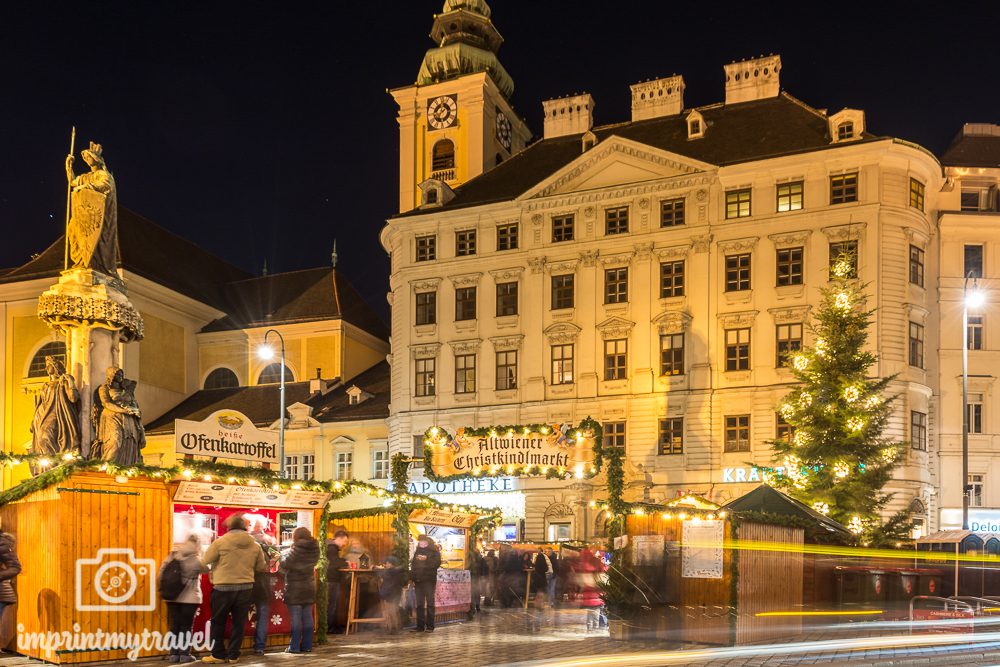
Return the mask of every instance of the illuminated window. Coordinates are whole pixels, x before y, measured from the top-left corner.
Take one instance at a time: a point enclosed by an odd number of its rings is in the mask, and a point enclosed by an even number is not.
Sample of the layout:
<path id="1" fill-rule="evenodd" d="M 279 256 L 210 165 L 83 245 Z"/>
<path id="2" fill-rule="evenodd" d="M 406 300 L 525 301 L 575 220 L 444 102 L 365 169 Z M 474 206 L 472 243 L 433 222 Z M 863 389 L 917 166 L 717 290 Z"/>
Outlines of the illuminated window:
<path id="1" fill-rule="evenodd" d="M 910 245 L 909 250 L 909 282 L 920 287 L 924 287 L 924 269 L 925 255 L 924 250 L 914 245 Z"/>
<path id="2" fill-rule="evenodd" d="M 553 385 L 568 384 L 573 383 L 574 346 L 571 344 L 555 345 L 551 346 L 551 372 Z"/>
<path id="3" fill-rule="evenodd" d="M 661 201 L 661 227 L 669 227 L 683 225 L 685 222 L 685 200 L 682 198 L 675 198 Z"/>
<path id="4" fill-rule="evenodd" d="M 235 388 L 239 386 L 239 382 L 235 372 L 228 368 L 222 367 L 213 370 L 207 377 L 204 384 L 204 389 L 208 390 L 213 389 L 222 389 Z"/>
<path id="5" fill-rule="evenodd" d="M 750 415 L 725 416 L 725 437 L 724 446 L 726 452 L 750 452 Z"/>
<path id="6" fill-rule="evenodd" d="M 562 275 L 552 276 L 551 280 L 552 290 L 551 288 L 552 310 L 574 308 L 574 288 L 575 278 L 574 274 L 566 274 Z"/>
<path id="7" fill-rule="evenodd" d="M 496 288 L 496 317 L 518 315 L 518 282 L 507 282 L 505 283 L 497 283 Z"/>
<path id="8" fill-rule="evenodd" d="M 462 230 L 456 232 L 456 257 L 476 255 L 476 250 L 477 232 L 473 228 L 472 230 Z"/>
<path id="9" fill-rule="evenodd" d="M 829 257 L 830 277 L 834 279 L 833 269 L 842 258 L 848 261 L 850 268 L 845 278 L 856 278 L 858 267 L 858 243 L 855 239 L 850 241 L 829 243 Z"/>
<path id="10" fill-rule="evenodd" d="M 496 353 L 496 390 L 508 390 L 517 388 L 517 351 L 500 351 Z"/>
<path id="11" fill-rule="evenodd" d="M 605 210 L 606 235 L 611 235 L 627 233 L 629 228 L 629 208 L 627 207 L 618 207 Z"/>
<path id="12" fill-rule="evenodd" d="M 436 364 L 436 358 L 415 359 L 415 395 L 419 397 L 435 396 Z"/>
<path id="13" fill-rule="evenodd" d="M 967 343 L 967 350 L 982 350 L 984 338 L 983 321 L 983 316 L 968 316 Z"/>
<path id="14" fill-rule="evenodd" d="M 803 280 L 803 247 L 796 247 L 794 248 L 781 248 L 776 251 L 776 286 L 801 285 Z"/>
<path id="15" fill-rule="evenodd" d="M 285 469 L 286 477 L 290 479 L 309 480 L 315 477 L 315 455 L 295 455 L 285 457 Z"/>
<path id="16" fill-rule="evenodd" d="M 386 448 L 375 448 L 371 450 L 372 464 L 372 479 L 388 479 L 390 461 L 389 454 Z"/>
<path id="17" fill-rule="evenodd" d="M 916 411 L 911 411 L 911 447 L 916 450 L 923 451 L 927 451 L 927 414 Z"/>
<path id="18" fill-rule="evenodd" d="M 751 254 L 745 253 L 736 255 L 727 255 L 725 258 L 726 291 L 729 292 L 751 290 Z"/>
<path id="19" fill-rule="evenodd" d="M 787 422 L 779 411 L 776 415 L 776 422 L 775 439 L 791 443 L 795 432 L 795 427 Z"/>
<path id="20" fill-rule="evenodd" d="M 456 321 L 476 320 L 477 302 L 477 287 L 455 288 L 455 305 L 456 309 L 455 316 Z"/>
<path id="21" fill-rule="evenodd" d="M 336 480 L 348 480 L 352 479 L 353 471 L 353 452 L 338 452 L 336 455 Z"/>
<path id="22" fill-rule="evenodd" d="M 436 236 L 432 235 L 416 236 L 416 261 L 430 261 L 436 259 Z"/>
<path id="23" fill-rule="evenodd" d="M 797 181 L 795 182 L 783 183 L 776 185 L 776 208 L 777 212 L 785 212 L 803 209 L 803 181 Z"/>
<path id="24" fill-rule="evenodd" d="M 663 419 L 659 421 L 659 435 L 658 450 L 660 455 L 666 455 L 683 454 L 683 417 Z"/>
<path id="25" fill-rule="evenodd" d="M 53 341 L 43 345 L 34 355 L 29 366 L 27 378 L 36 378 L 47 377 L 48 373 L 46 369 L 46 357 L 51 356 L 62 363 L 65 367 L 66 361 L 66 346 L 64 342 L 58 341 Z"/>
<path id="26" fill-rule="evenodd" d="M 497 228 L 497 250 L 500 251 L 518 249 L 518 239 L 519 227 L 517 223 L 513 224 L 499 225 Z"/>
<path id="27" fill-rule="evenodd" d="M 751 188 L 733 190 L 725 192 L 726 200 L 726 219 L 732 219 L 736 218 L 747 217 L 751 215 Z"/>
<path id="28" fill-rule="evenodd" d="M 476 391 L 476 363 L 477 359 L 475 354 L 455 355 L 455 394 L 473 393 Z"/>
<path id="29" fill-rule="evenodd" d="M 605 270 L 605 294 L 604 304 L 625 303 L 628 299 L 628 268 L 614 268 Z"/>
<path id="30" fill-rule="evenodd" d="M 790 324 L 780 324 L 776 326 L 776 367 L 787 367 L 790 356 L 801 349 L 802 345 L 803 326 L 800 322 Z"/>
<path id="31" fill-rule="evenodd" d="M 858 201 L 858 172 L 853 172 L 830 176 L 830 202 L 832 205 Z"/>
<path id="32" fill-rule="evenodd" d="M 909 365 L 919 368 L 924 368 L 924 327 L 918 323 L 909 322 Z"/>
<path id="33" fill-rule="evenodd" d="M 563 216 L 557 216 L 552 218 L 552 242 L 561 242 L 573 240 L 574 236 L 574 215 L 565 215 Z"/>
<path id="34" fill-rule="evenodd" d="M 680 297 L 684 295 L 685 291 L 685 263 L 683 259 L 678 261 L 669 261 L 660 263 L 660 298 Z"/>
<path id="35" fill-rule="evenodd" d="M 284 379 L 286 383 L 294 382 L 294 378 L 292 372 L 287 366 L 283 366 L 279 363 L 272 363 L 264 368 L 261 372 L 258 378 L 258 384 L 273 384 L 280 383 L 281 379 L 281 372 L 284 368 Z"/>
<path id="36" fill-rule="evenodd" d="M 436 292 L 420 292 L 415 294 L 415 325 L 430 325 L 436 323 Z"/>
<path id="37" fill-rule="evenodd" d="M 913 178 L 910 178 L 910 198 L 909 202 L 910 206 L 919 210 L 924 211 L 925 195 L 925 185 L 919 181 Z"/>
<path id="38" fill-rule="evenodd" d="M 619 380 L 626 379 L 627 373 L 627 341 L 624 339 L 616 339 L 604 341 L 604 380 Z"/>
<path id="39" fill-rule="evenodd" d="M 604 422 L 603 426 L 602 447 L 612 447 L 624 450 L 626 445 L 626 422 Z"/>
<path id="40" fill-rule="evenodd" d="M 684 333 L 675 333 L 660 335 L 661 375 L 684 375 Z"/>
<path id="41" fill-rule="evenodd" d="M 750 334 L 751 330 L 748 328 L 740 328 L 738 329 L 729 329 L 725 331 L 726 353 L 726 371 L 732 371 L 749 370 L 750 366 Z"/>

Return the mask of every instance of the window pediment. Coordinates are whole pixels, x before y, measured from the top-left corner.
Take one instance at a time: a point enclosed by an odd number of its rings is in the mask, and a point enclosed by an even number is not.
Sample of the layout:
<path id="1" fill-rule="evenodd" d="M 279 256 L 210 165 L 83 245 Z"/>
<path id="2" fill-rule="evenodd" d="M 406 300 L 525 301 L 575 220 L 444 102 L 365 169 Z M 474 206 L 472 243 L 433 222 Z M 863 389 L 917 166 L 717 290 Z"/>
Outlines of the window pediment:
<path id="1" fill-rule="evenodd" d="M 828 226 L 821 229 L 831 242 L 850 240 L 859 240 L 862 236 L 867 226 L 865 222 L 861 222 L 842 225 Z"/>
<path id="2" fill-rule="evenodd" d="M 415 359 L 421 358 L 422 359 L 436 357 L 440 349 L 441 345 L 440 343 L 428 343 L 424 344 L 410 345 L 411 357 Z"/>
<path id="3" fill-rule="evenodd" d="M 683 244 L 685 245 L 680 245 L 654 249 L 653 252 L 660 261 L 677 260 L 686 258 L 693 248 L 692 244 Z"/>
<path id="4" fill-rule="evenodd" d="M 466 340 L 453 341 L 449 341 L 449 345 L 455 354 L 473 354 L 479 351 L 481 343 L 481 339 L 464 339 Z"/>
<path id="5" fill-rule="evenodd" d="M 759 311 L 755 310 L 749 310 L 730 313 L 722 313 L 718 314 L 719 322 L 726 328 L 743 328 L 753 326 Z"/>
<path id="6" fill-rule="evenodd" d="M 674 334 L 684 332 L 689 326 L 693 318 L 690 314 L 679 311 L 666 311 L 652 319 L 652 323 L 656 326 L 660 335 Z"/>
<path id="7" fill-rule="evenodd" d="M 811 230 L 804 230 L 791 232 L 772 234 L 767 237 L 774 243 L 777 248 L 802 246 L 806 245 L 811 235 Z"/>
<path id="8" fill-rule="evenodd" d="M 524 271 L 524 267 L 512 267 L 508 268 L 495 270 L 491 270 L 490 273 L 495 282 L 509 282 L 518 280 Z"/>
<path id="9" fill-rule="evenodd" d="M 802 305 L 789 307 L 771 308 L 768 310 L 776 324 L 800 323 L 805 322 L 809 315 L 811 309 L 811 305 Z"/>
<path id="10" fill-rule="evenodd" d="M 635 252 L 625 252 L 598 256 L 602 266 L 609 267 L 618 267 L 627 266 L 635 255 Z"/>
<path id="11" fill-rule="evenodd" d="M 482 276 L 482 273 L 471 273 L 467 274 L 464 274 L 448 276 L 448 278 L 456 288 L 461 287 L 474 286 L 478 284 Z"/>
<path id="12" fill-rule="evenodd" d="M 417 279 L 409 282 L 414 292 L 424 292 L 437 290 L 441 282 L 441 278 L 434 278 Z"/>
<path id="13" fill-rule="evenodd" d="M 571 322 L 559 322 L 551 325 L 542 331 L 543 333 L 551 343 L 570 343 L 575 341 L 583 329 Z"/>
<path id="14" fill-rule="evenodd" d="M 759 237 L 749 237 L 745 238 L 723 241 L 719 241 L 718 246 L 720 252 L 728 253 L 737 252 L 747 252 L 751 251 L 756 247 Z"/>
<path id="15" fill-rule="evenodd" d="M 614 316 L 607 319 L 600 323 L 596 327 L 604 339 L 618 339 L 627 337 L 636 323 L 629 320 L 618 316 Z"/>
<path id="16" fill-rule="evenodd" d="M 524 336 L 522 335 L 515 335 L 511 336 L 503 336 L 491 337 L 490 340 L 494 347 L 495 351 L 508 351 L 520 349 Z"/>
<path id="17" fill-rule="evenodd" d="M 576 272 L 580 262 L 579 260 L 568 260 L 549 263 L 544 264 L 547 271 L 552 274 L 563 274 Z"/>

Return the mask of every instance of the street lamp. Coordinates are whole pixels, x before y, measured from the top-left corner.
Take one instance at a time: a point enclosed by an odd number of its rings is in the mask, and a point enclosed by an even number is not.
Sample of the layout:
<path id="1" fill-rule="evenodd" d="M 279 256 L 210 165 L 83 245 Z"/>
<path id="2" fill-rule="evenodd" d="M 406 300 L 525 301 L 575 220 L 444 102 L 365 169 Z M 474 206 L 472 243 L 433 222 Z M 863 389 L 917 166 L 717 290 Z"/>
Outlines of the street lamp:
<path id="1" fill-rule="evenodd" d="M 259 358 L 265 361 L 273 360 L 275 352 L 273 347 L 268 342 L 268 337 L 273 333 L 280 340 L 280 357 L 279 422 L 279 474 L 280 478 L 285 478 L 285 456 L 284 435 L 285 427 L 284 423 L 285 415 L 285 346 L 283 336 L 275 329 L 270 329 L 265 332 L 263 342 L 257 351 Z"/>
<path id="2" fill-rule="evenodd" d="M 969 454 L 968 440 L 969 428 L 968 389 L 968 351 L 969 345 L 968 314 L 969 308 L 979 308 L 985 303 L 985 293 L 978 288 L 977 279 L 973 271 L 969 271 L 965 278 L 963 287 L 962 380 L 962 502 L 962 530 L 969 530 L 969 495 L 971 488 L 968 480 L 969 474 L 968 470 Z M 972 291 L 968 290 L 970 277 L 973 281 Z"/>

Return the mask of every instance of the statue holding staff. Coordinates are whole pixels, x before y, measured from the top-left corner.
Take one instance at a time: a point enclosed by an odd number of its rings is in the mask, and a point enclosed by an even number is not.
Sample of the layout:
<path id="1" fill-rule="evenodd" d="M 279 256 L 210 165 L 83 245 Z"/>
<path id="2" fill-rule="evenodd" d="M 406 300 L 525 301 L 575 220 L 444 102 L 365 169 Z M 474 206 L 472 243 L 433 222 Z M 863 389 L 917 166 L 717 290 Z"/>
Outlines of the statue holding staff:
<path id="1" fill-rule="evenodd" d="M 86 268 L 111 276 L 116 275 L 118 252 L 117 219 L 117 196 L 115 180 L 105 163 L 101 145 L 91 142 L 89 148 L 80 152 L 91 171 L 77 176 L 73 171 L 74 156 L 70 153 L 66 160 L 66 171 L 71 190 L 71 216 L 67 228 L 67 237 L 69 256 L 72 268 Z"/>

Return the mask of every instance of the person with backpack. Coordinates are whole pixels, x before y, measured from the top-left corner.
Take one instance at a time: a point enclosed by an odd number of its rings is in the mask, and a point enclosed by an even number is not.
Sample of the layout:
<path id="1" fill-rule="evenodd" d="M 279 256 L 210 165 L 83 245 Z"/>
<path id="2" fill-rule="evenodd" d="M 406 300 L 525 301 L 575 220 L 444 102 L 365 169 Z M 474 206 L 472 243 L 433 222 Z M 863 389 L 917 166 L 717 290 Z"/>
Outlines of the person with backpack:
<path id="1" fill-rule="evenodd" d="M 256 532 L 250 534 L 261 547 L 269 568 L 263 572 L 255 572 L 252 594 L 252 601 L 254 608 L 255 618 L 253 651 L 254 655 L 264 655 L 270 620 L 270 604 L 274 598 L 275 576 L 272 572 L 276 569 L 278 559 L 280 554 L 271 537 L 262 532 Z"/>
<path id="2" fill-rule="evenodd" d="M 284 601 L 288 607 L 290 615 L 290 643 L 286 653 L 311 653 L 314 632 L 313 609 L 316 599 L 315 569 L 320 555 L 318 542 L 311 534 L 308 528 L 300 526 L 292 532 L 292 545 L 281 558 L 279 569 L 285 576 Z"/>
<path id="3" fill-rule="evenodd" d="M 16 553 L 14 536 L 0 530 L 0 620 L 6 607 L 17 603 L 17 596 L 13 584 L 15 578 L 21 572 L 22 567 Z"/>
<path id="4" fill-rule="evenodd" d="M 348 562 L 341 556 L 341 551 L 347 544 L 349 540 L 349 533 L 344 530 L 337 530 L 332 538 L 326 543 L 327 571 L 328 601 L 327 616 L 328 634 L 343 634 L 344 628 L 339 625 L 338 610 L 340 600 L 341 582 L 344 576 L 341 570 L 348 568 Z"/>
<path id="5" fill-rule="evenodd" d="M 209 570 L 199 560 L 200 544 L 197 535 L 191 535 L 167 556 L 159 571 L 158 578 L 158 587 L 161 598 L 167 602 L 170 635 L 174 638 L 175 645 L 170 651 L 169 661 L 175 663 L 188 663 L 196 660 L 191 654 L 192 631 L 195 614 L 203 599 L 201 588 L 200 574 Z"/>

